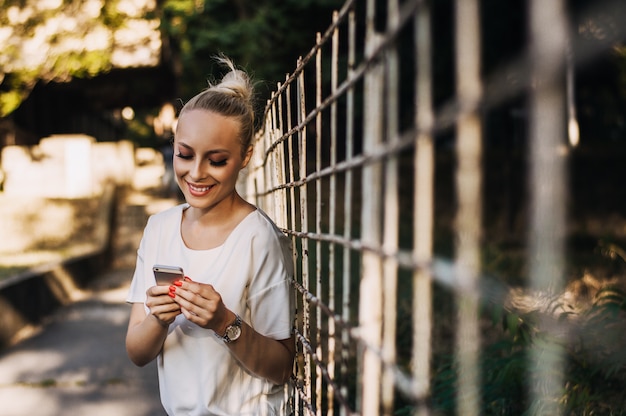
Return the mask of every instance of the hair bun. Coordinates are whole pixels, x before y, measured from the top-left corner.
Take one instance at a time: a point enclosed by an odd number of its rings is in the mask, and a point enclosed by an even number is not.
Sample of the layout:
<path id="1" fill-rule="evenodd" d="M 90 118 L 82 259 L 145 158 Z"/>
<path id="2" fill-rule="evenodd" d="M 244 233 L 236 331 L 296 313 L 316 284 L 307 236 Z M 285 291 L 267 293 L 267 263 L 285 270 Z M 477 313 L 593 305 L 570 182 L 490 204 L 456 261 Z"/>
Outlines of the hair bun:
<path id="1" fill-rule="evenodd" d="M 240 70 L 235 69 L 231 67 L 231 71 L 226 74 L 222 79 L 222 81 L 213 88 L 225 94 L 240 98 L 245 100 L 249 100 L 251 96 L 251 88 L 250 81 L 246 73 Z"/>

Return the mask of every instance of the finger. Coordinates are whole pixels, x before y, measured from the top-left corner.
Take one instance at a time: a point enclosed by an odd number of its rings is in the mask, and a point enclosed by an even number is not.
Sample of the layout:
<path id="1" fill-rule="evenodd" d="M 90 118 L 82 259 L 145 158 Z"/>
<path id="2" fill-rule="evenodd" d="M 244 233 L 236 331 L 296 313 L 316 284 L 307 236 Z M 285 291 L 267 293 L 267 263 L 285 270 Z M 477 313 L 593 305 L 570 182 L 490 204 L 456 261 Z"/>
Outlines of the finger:
<path id="1" fill-rule="evenodd" d="M 163 285 L 156 285 L 158 286 L 153 286 L 148 289 L 147 291 L 147 295 L 150 296 L 157 296 L 164 295 L 168 294 L 169 286 Z"/>
<path id="2" fill-rule="evenodd" d="M 190 288 L 191 290 L 190 291 L 183 287 L 176 289 L 174 293 L 175 295 L 175 301 L 183 308 L 194 313 L 198 316 L 206 317 L 207 319 L 211 319 L 212 314 L 214 313 L 220 300 L 219 296 L 215 296 L 215 292 L 209 291 L 203 291 L 201 288 L 199 293 L 195 291 L 196 288 Z"/>
<path id="3" fill-rule="evenodd" d="M 170 300 L 169 302 L 165 303 L 159 303 L 151 304 L 147 305 L 149 309 L 152 314 L 159 314 L 176 312 L 180 310 L 180 306 L 175 302 Z"/>

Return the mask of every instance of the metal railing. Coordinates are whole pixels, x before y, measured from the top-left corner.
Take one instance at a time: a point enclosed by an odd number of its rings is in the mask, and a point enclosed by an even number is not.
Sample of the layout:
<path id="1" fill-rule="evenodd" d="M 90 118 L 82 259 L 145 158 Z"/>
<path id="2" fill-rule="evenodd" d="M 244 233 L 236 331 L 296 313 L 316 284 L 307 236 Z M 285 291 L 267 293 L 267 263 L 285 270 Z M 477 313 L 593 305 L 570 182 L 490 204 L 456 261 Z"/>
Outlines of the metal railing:
<path id="1" fill-rule="evenodd" d="M 532 202 L 529 244 L 531 250 L 530 281 L 538 291 L 562 282 L 565 176 L 563 147 L 563 92 L 560 80 L 564 65 L 567 31 L 562 1 L 533 1 L 529 4 L 530 35 L 529 58 L 521 64 L 530 69 L 525 85 L 503 91 L 495 75 L 488 94 L 481 78 L 478 0 L 456 0 L 454 20 L 456 73 L 454 98 L 434 109 L 432 56 L 434 45 L 430 1 L 386 1 L 386 11 L 379 10 L 380 2 L 348 0 L 333 16 L 332 25 L 316 38 L 316 44 L 279 86 L 267 104 L 264 123 L 258 135 L 246 182 L 248 198 L 267 212 L 293 241 L 296 275 L 293 284 L 297 307 L 296 414 L 336 414 L 390 415 L 404 407 L 414 414 L 430 414 L 433 337 L 433 284 L 440 284 L 449 289 L 456 302 L 457 414 L 476 415 L 480 413 L 479 349 L 479 300 L 487 295 L 481 290 L 482 154 L 481 112 L 535 82 L 537 87 L 530 90 L 530 184 Z M 454 257 L 448 261 L 434 257 L 436 134 L 454 131 L 456 208 L 454 216 Z M 562 363 L 560 355 L 535 355 L 535 370 L 547 377 L 540 390 L 529 386 L 534 397 L 550 396 L 563 381 L 548 377 Z"/>

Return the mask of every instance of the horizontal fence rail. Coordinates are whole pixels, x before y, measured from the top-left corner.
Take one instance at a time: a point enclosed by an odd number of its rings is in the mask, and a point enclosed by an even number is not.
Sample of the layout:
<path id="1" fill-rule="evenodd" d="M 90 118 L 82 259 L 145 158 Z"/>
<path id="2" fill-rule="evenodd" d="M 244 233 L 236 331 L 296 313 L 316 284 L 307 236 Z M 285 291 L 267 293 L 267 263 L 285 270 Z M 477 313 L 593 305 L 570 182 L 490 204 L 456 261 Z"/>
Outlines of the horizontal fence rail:
<path id="1" fill-rule="evenodd" d="M 452 98 L 435 106 L 433 55 L 437 44 L 430 1 L 418 0 L 376 2 L 348 0 L 334 15 L 327 31 L 318 35 L 313 47 L 278 87 L 267 104 L 246 179 L 246 197 L 268 213 L 292 241 L 296 273 L 292 284 L 298 312 L 295 327 L 298 349 L 293 381 L 295 414 L 326 415 L 434 414 L 433 377 L 442 374 L 437 344 L 452 356 L 456 415 L 481 415 L 481 308 L 486 304 L 503 306 L 510 301 L 511 288 L 482 269 L 483 186 L 486 176 L 499 174 L 484 170 L 483 113 L 521 94 L 528 94 L 530 216 L 527 241 L 529 249 L 529 288 L 537 294 L 563 288 L 564 222 L 566 139 L 565 122 L 567 91 L 564 86 L 568 29 L 563 1 L 531 1 L 528 7 L 530 45 L 511 64 L 482 79 L 479 0 L 457 0 L 451 21 L 455 42 Z M 555 354 L 544 355 L 545 349 L 531 350 L 531 371 L 543 381 L 525 386 L 537 413 L 559 414 L 559 403 L 553 399 L 562 387 L 563 353 L 555 342 Z M 446 224 L 450 229 L 448 255 L 434 254 L 439 234 Z M 548 332 L 554 324 L 554 316 L 545 307 L 539 326 Z M 577 61 L 591 60 L 598 51 L 579 49 Z M 448 195 L 453 211 L 439 208 L 441 194 Z M 514 73 L 518 83 L 506 81 Z"/>

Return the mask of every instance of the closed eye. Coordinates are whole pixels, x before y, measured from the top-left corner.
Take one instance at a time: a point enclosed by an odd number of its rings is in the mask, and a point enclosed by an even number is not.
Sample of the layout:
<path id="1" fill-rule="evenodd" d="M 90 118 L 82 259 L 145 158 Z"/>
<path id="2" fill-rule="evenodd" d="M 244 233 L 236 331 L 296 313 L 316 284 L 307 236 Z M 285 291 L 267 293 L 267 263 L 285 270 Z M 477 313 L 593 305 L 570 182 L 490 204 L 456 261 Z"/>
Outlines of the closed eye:
<path id="1" fill-rule="evenodd" d="M 177 155 L 175 156 L 185 160 L 189 160 L 194 156 L 190 155 L 185 155 L 179 152 L 179 153 L 175 154 Z"/>
<path id="2" fill-rule="evenodd" d="M 222 166 L 225 166 L 227 162 L 227 159 L 221 159 L 223 160 L 216 161 L 210 160 L 211 167 L 212 166 L 218 167 Z"/>

